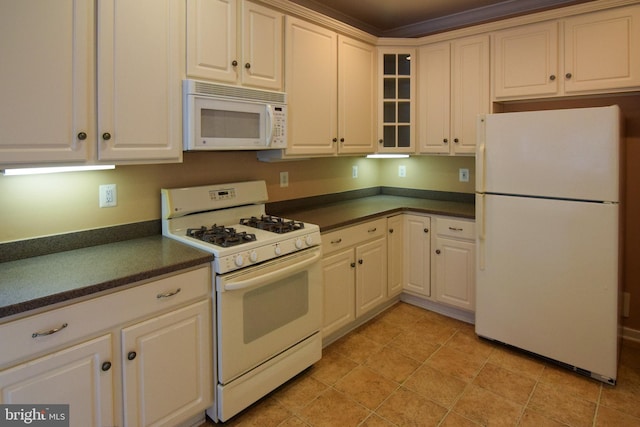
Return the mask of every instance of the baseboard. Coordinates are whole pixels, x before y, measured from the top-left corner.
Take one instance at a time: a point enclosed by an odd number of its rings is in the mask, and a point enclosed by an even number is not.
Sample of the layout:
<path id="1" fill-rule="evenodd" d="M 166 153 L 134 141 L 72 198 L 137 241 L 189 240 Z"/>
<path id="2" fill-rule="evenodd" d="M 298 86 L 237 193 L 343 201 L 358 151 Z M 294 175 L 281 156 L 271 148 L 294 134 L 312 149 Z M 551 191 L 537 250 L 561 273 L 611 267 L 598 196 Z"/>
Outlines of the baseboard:
<path id="1" fill-rule="evenodd" d="M 623 339 L 634 341 L 640 343 L 640 330 L 630 329 L 632 328 L 623 327 L 622 330 L 622 335 Z"/>
<path id="2" fill-rule="evenodd" d="M 454 318 L 470 324 L 475 324 L 475 313 L 452 307 L 428 300 L 422 297 L 420 297 L 403 292 L 400 297 L 401 301 L 438 313 L 448 317 Z"/>

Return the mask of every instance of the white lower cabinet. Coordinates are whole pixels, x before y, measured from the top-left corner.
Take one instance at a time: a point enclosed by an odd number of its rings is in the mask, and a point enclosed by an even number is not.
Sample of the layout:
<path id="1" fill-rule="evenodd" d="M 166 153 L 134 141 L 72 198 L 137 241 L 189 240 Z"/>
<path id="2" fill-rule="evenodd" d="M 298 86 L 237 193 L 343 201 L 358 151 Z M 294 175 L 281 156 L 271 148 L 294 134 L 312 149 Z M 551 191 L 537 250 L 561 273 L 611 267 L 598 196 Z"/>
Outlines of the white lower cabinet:
<path id="1" fill-rule="evenodd" d="M 357 318 L 369 312 L 379 306 L 387 300 L 387 262 L 386 217 L 348 227 L 322 235 L 324 296 L 323 336 L 326 337 L 346 326 Z"/>
<path id="2" fill-rule="evenodd" d="M 12 344 L 2 347 L 0 354 L 0 404 L 45 404 L 62 403 L 70 405 L 70 423 L 71 427 L 104 426 L 173 426 L 197 416 L 213 403 L 212 351 L 210 285 L 210 270 L 208 266 L 183 272 L 124 290 L 0 325 L 0 342 Z"/>
<path id="3" fill-rule="evenodd" d="M 403 290 L 422 296 L 429 297 L 431 294 L 431 263 L 430 259 L 431 253 L 431 221 L 430 217 L 410 214 L 404 214 L 404 277 Z"/>
<path id="4" fill-rule="evenodd" d="M 475 225 L 473 221 L 444 218 L 435 218 L 435 238 L 433 256 L 433 269 L 432 276 L 436 301 L 470 311 L 475 311 Z"/>
<path id="5" fill-rule="evenodd" d="M 388 296 L 391 297 L 399 294 L 403 291 L 404 277 L 404 238 L 403 234 L 404 228 L 404 214 L 392 216 L 387 218 L 387 227 L 388 231 L 387 238 L 387 253 L 388 257 L 387 264 L 388 277 L 387 282 L 387 288 Z"/>
<path id="6" fill-rule="evenodd" d="M 69 404 L 69 418 L 72 426 L 116 426 L 114 410 L 114 370 L 112 366 L 113 355 L 111 334 L 107 334 L 91 340 L 60 350 L 34 360 L 22 363 L 0 372 L 0 404 Z"/>

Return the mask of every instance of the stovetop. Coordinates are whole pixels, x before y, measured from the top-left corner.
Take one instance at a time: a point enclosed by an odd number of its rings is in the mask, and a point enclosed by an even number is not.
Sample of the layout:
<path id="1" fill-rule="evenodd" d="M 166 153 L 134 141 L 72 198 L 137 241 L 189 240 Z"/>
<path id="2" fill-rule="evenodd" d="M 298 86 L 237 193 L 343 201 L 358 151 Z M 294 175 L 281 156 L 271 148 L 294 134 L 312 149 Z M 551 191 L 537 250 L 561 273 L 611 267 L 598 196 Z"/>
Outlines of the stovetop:
<path id="1" fill-rule="evenodd" d="M 162 190 L 163 235 L 214 254 L 214 272 L 222 274 L 313 247 L 320 244 L 320 233 L 317 225 L 265 214 L 265 210 L 266 188 L 264 181 L 246 183 L 226 184 L 219 186 L 212 186 Z"/>

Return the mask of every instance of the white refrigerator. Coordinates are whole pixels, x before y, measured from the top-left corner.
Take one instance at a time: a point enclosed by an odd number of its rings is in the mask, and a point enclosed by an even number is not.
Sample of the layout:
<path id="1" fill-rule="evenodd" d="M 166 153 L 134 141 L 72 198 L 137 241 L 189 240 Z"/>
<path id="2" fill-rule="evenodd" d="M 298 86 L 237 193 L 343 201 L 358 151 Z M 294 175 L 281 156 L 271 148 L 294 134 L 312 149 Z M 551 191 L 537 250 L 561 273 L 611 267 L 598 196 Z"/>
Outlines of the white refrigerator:
<path id="1" fill-rule="evenodd" d="M 477 279 L 476 288 L 476 332 L 479 336 L 507 344 L 557 362 L 577 372 L 610 384 L 616 382 L 619 338 L 620 250 L 620 203 L 621 115 L 618 106 L 484 115 L 479 118 L 479 140 L 476 164 Z"/>

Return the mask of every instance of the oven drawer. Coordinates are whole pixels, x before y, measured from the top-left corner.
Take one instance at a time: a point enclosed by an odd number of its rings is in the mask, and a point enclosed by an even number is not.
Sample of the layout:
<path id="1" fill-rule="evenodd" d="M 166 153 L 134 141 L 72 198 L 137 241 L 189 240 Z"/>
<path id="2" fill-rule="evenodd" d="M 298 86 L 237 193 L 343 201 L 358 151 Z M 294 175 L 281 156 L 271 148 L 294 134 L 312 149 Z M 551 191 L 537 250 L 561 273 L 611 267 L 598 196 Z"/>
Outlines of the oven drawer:
<path id="1" fill-rule="evenodd" d="M 380 219 L 358 224 L 327 233 L 322 235 L 322 240 L 323 254 L 327 254 L 345 248 L 353 246 L 365 241 L 386 235 L 386 217 Z"/>
<path id="2" fill-rule="evenodd" d="M 438 218 L 436 220 L 436 235 L 468 240 L 475 240 L 475 223 L 472 221 L 468 221 L 446 218 Z"/>
<path id="3" fill-rule="evenodd" d="M 0 325 L 0 337 L 12 345 L 3 345 L 3 349 L 0 353 L 0 370 L 10 364 L 46 353 L 60 347 L 72 344 L 84 338 L 89 338 L 103 331 L 137 319 L 174 308 L 192 300 L 209 296 L 211 280 L 209 265 L 205 267 L 174 275 L 124 290 L 49 311 Z"/>

